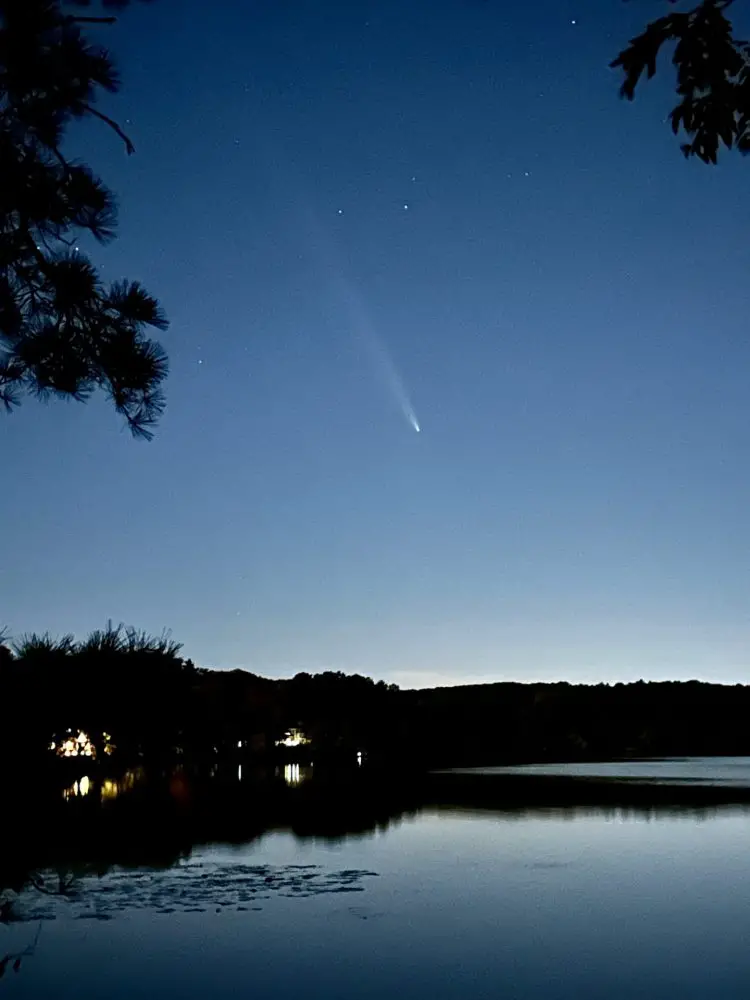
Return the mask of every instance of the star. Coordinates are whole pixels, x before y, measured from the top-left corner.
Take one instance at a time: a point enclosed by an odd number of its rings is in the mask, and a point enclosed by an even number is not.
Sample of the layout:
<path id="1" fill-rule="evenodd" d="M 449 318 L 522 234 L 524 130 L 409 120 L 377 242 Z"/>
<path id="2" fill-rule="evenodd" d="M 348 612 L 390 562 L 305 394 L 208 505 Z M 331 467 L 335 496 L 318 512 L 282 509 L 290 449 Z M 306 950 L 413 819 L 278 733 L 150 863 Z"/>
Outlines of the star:
<path id="1" fill-rule="evenodd" d="M 409 209 L 409 205 L 405 203 L 403 206 L 403 208 L 405 211 Z"/>

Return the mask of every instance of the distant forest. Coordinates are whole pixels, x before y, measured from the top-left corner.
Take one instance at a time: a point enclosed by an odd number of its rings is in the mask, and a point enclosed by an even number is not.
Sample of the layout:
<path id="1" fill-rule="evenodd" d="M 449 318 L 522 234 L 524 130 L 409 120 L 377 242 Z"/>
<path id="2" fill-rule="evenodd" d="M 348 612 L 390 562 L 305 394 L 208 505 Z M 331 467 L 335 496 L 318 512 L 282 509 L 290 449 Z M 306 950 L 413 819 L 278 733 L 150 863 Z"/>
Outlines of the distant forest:
<path id="1" fill-rule="evenodd" d="M 354 764 L 358 755 L 367 766 L 409 766 L 416 769 L 554 760 L 606 759 L 627 756 L 750 754 L 750 686 L 709 684 L 696 681 L 588 685 L 561 683 L 502 683 L 405 691 L 361 676 L 341 673 L 299 674 L 288 680 L 267 679 L 243 670 L 221 671 L 196 667 L 167 636 L 156 637 L 111 625 L 78 643 L 72 637 L 26 636 L 15 644 L 0 641 L 0 698 L 6 747 L 3 767 L 48 764 L 67 734 L 89 733 L 95 758 L 111 751 L 112 763 L 129 764 L 137 760 L 211 759 L 224 758 L 331 760 Z M 298 746 L 287 746 L 282 742 L 292 729 L 305 738 Z"/>

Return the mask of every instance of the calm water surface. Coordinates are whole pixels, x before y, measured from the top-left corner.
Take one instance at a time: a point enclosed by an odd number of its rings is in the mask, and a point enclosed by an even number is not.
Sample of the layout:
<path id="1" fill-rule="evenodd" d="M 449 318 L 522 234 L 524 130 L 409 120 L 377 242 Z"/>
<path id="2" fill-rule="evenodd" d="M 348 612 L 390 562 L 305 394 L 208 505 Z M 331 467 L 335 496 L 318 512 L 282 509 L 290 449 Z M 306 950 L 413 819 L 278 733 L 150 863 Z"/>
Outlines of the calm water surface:
<path id="1" fill-rule="evenodd" d="M 693 785 L 750 787 L 750 758 L 681 758 L 630 760 L 626 761 L 542 764 L 533 764 L 510 767 L 499 767 L 458 769 L 454 773 L 497 775 L 531 775 L 557 777 L 604 778 L 665 783 L 683 782 Z"/>
<path id="2" fill-rule="evenodd" d="M 342 998 L 545 998 L 740 998 L 750 994 L 750 814 L 744 806 L 729 805 L 708 810 L 548 809 L 537 805 L 514 812 L 432 806 L 385 821 L 364 835 L 323 839 L 276 829 L 242 845 L 200 845 L 163 871 L 138 866 L 81 878 L 76 896 L 61 899 L 26 890 L 19 901 L 23 920 L 0 926 L 0 955 L 30 949 L 16 975 L 9 965 L 0 981 L 0 998 L 182 997 Z"/>

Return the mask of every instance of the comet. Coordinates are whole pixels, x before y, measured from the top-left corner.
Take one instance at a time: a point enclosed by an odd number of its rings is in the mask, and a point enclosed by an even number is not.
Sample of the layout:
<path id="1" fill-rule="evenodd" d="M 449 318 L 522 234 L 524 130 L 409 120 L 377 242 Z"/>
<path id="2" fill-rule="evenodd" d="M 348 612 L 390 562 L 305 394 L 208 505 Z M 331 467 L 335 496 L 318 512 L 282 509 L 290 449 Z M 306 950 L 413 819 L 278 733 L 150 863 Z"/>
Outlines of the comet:
<path id="1" fill-rule="evenodd" d="M 322 266 L 326 281 L 337 304 L 347 318 L 348 326 L 370 359 L 375 373 L 402 415 L 416 433 L 422 433 L 408 390 L 382 335 L 378 331 L 360 291 L 348 275 L 345 266 L 332 241 L 318 221 L 312 210 L 308 208 L 308 216 L 310 227 L 316 235 L 318 259 Z"/>
<path id="2" fill-rule="evenodd" d="M 421 433 L 421 428 L 404 381 L 392 355 L 371 314 L 364 297 L 348 272 L 345 261 L 327 227 L 322 224 L 311 199 L 305 196 L 304 183 L 292 168 L 290 157 L 274 143 L 266 152 L 273 165 L 268 174 L 277 180 L 280 173 L 285 179 L 286 191 L 297 191 L 297 217 L 295 227 L 296 237 L 306 239 L 310 251 L 317 263 L 323 284 L 327 287 L 347 326 L 370 360 L 375 375 L 409 426 L 417 433 Z"/>
<path id="3" fill-rule="evenodd" d="M 421 433 L 421 428 L 405 384 L 383 339 L 370 321 L 360 297 L 352 285 L 347 283 L 349 309 L 352 322 L 352 330 L 372 361 L 374 371 L 389 395 L 407 422 L 416 433 Z"/>

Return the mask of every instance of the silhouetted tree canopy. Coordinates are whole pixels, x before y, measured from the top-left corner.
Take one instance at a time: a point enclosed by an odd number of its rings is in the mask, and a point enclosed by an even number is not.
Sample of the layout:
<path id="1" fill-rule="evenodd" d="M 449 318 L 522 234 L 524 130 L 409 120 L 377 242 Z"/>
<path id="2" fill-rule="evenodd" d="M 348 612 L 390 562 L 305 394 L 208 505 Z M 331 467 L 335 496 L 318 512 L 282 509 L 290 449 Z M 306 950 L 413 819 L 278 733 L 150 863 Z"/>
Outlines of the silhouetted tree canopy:
<path id="1" fill-rule="evenodd" d="M 130 155 L 135 147 L 117 123 L 95 107 L 100 94 L 117 92 L 120 81 L 107 50 L 90 42 L 83 31 L 94 22 L 110 22 L 112 18 L 79 15 L 58 0 L 0 0 L 0 403 L 10 410 L 26 394 L 87 400 L 96 389 L 104 391 L 135 435 L 148 438 L 165 405 L 160 387 L 167 373 L 167 359 L 160 345 L 146 335 L 149 328 L 164 330 L 168 323 L 156 300 L 136 281 L 104 282 L 77 242 L 88 234 L 101 244 L 113 240 L 116 230 L 116 205 L 112 194 L 86 164 L 72 158 L 65 143 L 69 126 L 79 119 L 95 117 L 116 133 Z M 103 0 L 102 7 L 122 7 L 125 0 Z M 85 0 L 76 0 L 72 7 L 91 7 Z"/>
<path id="2" fill-rule="evenodd" d="M 0 759 L 0 771 L 39 766 L 46 771 L 61 764 L 49 742 L 83 729 L 96 749 L 96 761 L 121 766 L 153 762 L 228 766 L 234 776 L 238 760 L 274 765 L 290 760 L 340 763 L 355 768 L 358 753 L 368 766 L 421 769 L 541 760 L 600 760 L 628 757 L 707 755 L 743 756 L 750 754 L 750 685 L 714 685 L 695 681 L 588 685 L 563 683 L 500 683 L 407 691 L 363 676 L 339 672 L 301 673 L 288 680 L 265 678 L 244 670 L 197 669 L 167 633 L 157 636 L 112 624 L 80 641 L 69 635 L 29 634 L 13 642 L 0 630 L 0 704 L 8 708 L 3 719 L 4 740 L 14 750 Z M 288 746 L 278 742 L 292 727 L 302 730 L 305 744 Z M 106 733 L 112 737 L 113 754 L 106 752 Z"/>
<path id="3" fill-rule="evenodd" d="M 680 146 L 686 158 L 696 156 L 705 163 L 716 164 L 720 145 L 746 153 L 750 151 L 750 44 L 737 36 L 730 12 L 735 0 L 702 0 L 686 9 L 675 9 L 648 24 L 643 32 L 634 38 L 610 65 L 623 71 L 622 96 L 632 101 L 644 74 L 648 80 L 655 75 L 658 59 L 663 49 L 670 49 L 676 73 L 676 90 L 679 99 L 669 116 L 673 132 L 688 137 Z M 667 0 L 674 7 L 683 7 L 679 0 Z"/>

